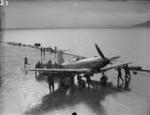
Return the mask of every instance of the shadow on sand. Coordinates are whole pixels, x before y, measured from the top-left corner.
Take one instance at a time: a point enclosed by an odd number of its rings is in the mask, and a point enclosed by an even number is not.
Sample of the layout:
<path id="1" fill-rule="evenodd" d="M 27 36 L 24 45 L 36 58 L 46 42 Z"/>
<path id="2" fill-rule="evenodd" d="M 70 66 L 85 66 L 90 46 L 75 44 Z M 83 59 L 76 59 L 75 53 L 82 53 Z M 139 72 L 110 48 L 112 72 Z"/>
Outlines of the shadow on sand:
<path id="1" fill-rule="evenodd" d="M 80 90 L 79 90 L 76 85 L 71 91 L 69 95 L 67 96 L 65 92 L 60 89 L 56 90 L 55 93 L 53 93 L 49 95 L 47 95 L 42 98 L 42 102 L 38 105 L 37 105 L 24 113 L 27 115 L 40 115 L 49 111 L 53 110 L 57 110 L 62 109 L 69 106 L 73 106 L 82 102 L 86 104 L 88 106 L 98 115 L 106 115 L 106 113 L 101 102 L 104 101 L 104 100 L 107 95 L 111 95 L 115 96 L 117 92 L 118 93 L 123 91 L 121 90 L 117 90 L 116 87 L 113 86 L 112 83 L 108 83 L 107 87 L 103 87 L 94 89 L 88 89 L 88 88 Z"/>

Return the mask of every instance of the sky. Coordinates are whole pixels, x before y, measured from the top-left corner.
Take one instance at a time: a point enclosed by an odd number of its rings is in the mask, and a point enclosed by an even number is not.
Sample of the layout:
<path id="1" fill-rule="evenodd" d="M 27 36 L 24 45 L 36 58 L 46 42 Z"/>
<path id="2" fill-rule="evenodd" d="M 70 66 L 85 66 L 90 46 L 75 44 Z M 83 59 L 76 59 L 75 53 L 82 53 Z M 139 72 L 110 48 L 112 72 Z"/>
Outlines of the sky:
<path id="1" fill-rule="evenodd" d="M 78 1 L 74 0 L 70 1 L 46 1 L 48 0 L 40 1 L 21 1 L 10 1 L 8 6 L 4 7 L 3 11 L 5 12 L 5 21 L 4 19 L 6 29 L 16 29 L 19 31 L 12 31 L 4 32 L 3 39 L 7 41 L 15 41 L 32 44 L 39 42 L 45 46 L 59 46 L 59 49 L 66 49 L 71 51 L 76 54 L 84 56 L 91 56 L 98 55 L 94 47 L 94 43 L 98 43 L 107 56 L 110 57 L 114 55 L 121 55 L 124 60 L 136 60 L 136 62 L 141 62 L 137 64 L 142 64 L 147 66 L 147 62 L 149 62 L 149 53 L 148 55 L 150 45 L 149 44 L 149 37 L 150 35 L 149 28 L 141 29 L 125 29 L 127 27 L 130 27 L 137 24 L 145 22 L 150 20 L 150 2 L 134 1 L 117 1 L 113 2 L 99 1 Z M 25 31 L 20 31 L 20 29 L 29 29 Z M 34 30 L 38 28 L 40 30 Z M 120 28 L 125 28 L 121 30 Z"/>
<path id="2" fill-rule="evenodd" d="M 88 0 L 83 1 L 77 0 L 73 0 L 69 1 L 69 0 L 64 1 L 60 0 L 49 0 L 51 1 L 45 0 L 44 1 L 38 0 L 27 1 L 17 0 L 8 0 L 9 4 L 3 8 L 5 15 L 3 19 L 4 27 L 8 29 L 21 29 L 19 28 L 26 29 L 51 28 L 53 29 L 56 28 L 87 28 L 116 27 L 128 27 L 145 22 L 150 20 L 150 2 L 142 1 L 114 1 L 110 0 L 106 1 L 96 0 L 92 1 Z"/>

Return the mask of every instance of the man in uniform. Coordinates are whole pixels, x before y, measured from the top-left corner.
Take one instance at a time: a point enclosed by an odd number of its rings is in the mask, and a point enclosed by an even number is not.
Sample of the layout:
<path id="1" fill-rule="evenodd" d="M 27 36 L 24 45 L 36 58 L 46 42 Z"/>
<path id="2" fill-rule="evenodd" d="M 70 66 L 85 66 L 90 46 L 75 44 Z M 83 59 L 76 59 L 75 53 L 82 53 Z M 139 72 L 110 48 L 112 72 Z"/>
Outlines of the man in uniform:
<path id="1" fill-rule="evenodd" d="M 123 77 L 122 79 L 122 75 L 121 68 L 119 67 L 117 67 L 115 68 L 118 73 L 117 86 L 118 88 L 122 86 L 124 82 Z M 120 81 L 121 79 L 122 83 L 120 85 Z"/>
<path id="2" fill-rule="evenodd" d="M 102 73 L 102 77 L 100 79 L 100 84 L 105 87 L 108 79 L 104 73 L 103 71 Z"/>
<path id="3" fill-rule="evenodd" d="M 35 66 L 36 69 L 39 68 L 41 68 L 41 64 L 39 60 Z M 37 80 L 38 76 L 36 70 L 35 72 L 35 77 Z"/>
<path id="4" fill-rule="evenodd" d="M 44 58 L 45 60 L 45 55 L 46 51 L 45 46 L 43 49 Z"/>
<path id="5" fill-rule="evenodd" d="M 90 77 L 92 76 L 88 73 L 84 73 L 86 74 L 84 75 L 86 79 L 87 85 L 88 83 L 88 87 L 89 89 L 91 85 L 94 89 L 94 85 Z"/>
<path id="6" fill-rule="evenodd" d="M 129 84 L 131 80 L 131 77 L 129 68 L 127 64 L 123 66 L 125 73 L 125 83 L 124 88 L 127 89 L 129 88 Z"/>
<path id="7" fill-rule="evenodd" d="M 83 80 L 81 75 L 79 74 L 77 75 L 78 85 L 80 90 L 84 88 L 85 88 L 85 81 Z"/>
<path id="8" fill-rule="evenodd" d="M 54 92 L 54 81 L 53 74 L 48 74 L 47 77 L 48 77 L 48 81 L 50 93 Z"/>
<path id="9" fill-rule="evenodd" d="M 24 59 L 24 67 L 25 69 L 27 65 L 31 65 L 28 63 L 28 58 L 26 56 Z"/>

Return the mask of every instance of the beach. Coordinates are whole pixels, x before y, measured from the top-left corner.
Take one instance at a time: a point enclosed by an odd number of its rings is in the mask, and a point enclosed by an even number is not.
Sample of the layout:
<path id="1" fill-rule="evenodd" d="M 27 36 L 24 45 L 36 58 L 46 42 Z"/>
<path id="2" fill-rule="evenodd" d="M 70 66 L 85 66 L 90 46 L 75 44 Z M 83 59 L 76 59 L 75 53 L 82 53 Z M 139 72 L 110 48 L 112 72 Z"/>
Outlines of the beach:
<path id="1" fill-rule="evenodd" d="M 26 47 L 13 46 L 5 44 L 1 44 L 3 54 L 1 59 L 2 69 L 2 79 L 3 83 L 0 91 L 1 97 L 0 101 L 2 102 L 0 106 L 1 114 L 4 115 L 24 115 L 29 114 L 38 115 L 69 115 L 75 111 L 80 115 L 100 115 L 98 114 L 105 115 L 117 115 L 115 114 L 124 115 L 148 115 L 149 109 L 149 87 L 150 73 L 139 73 L 136 75 L 132 75 L 132 80 L 130 86 L 131 91 L 126 91 L 124 90 L 118 91 L 113 88 L 107 88 L 104 90 L 95 89 L 87 90 L 83 92 L 76 90 L 68 96 L 63 94 L 59 94 L 58 90 L 55 95 L 48 95 L 49 93 L 48 84 L 45 82 L 40 82 L 36 81 L 35 77 L 34 72 L 28 72 L 28 74 L 25 74 L 24 67 L 24 56 L 28 57 L 30 65 L 30 68 L 34 68 L 36 62 L 40 60 L 40 50 L 38 49 Z M 110 82 L 113 84 L 114 88 L 116 86 L 117 74 L 114 70 L 107 73 Z M 55 60 L 54 54 L 46 52 L 46 60 Z M 100 74 L 95 75 L 93 79 L 98 81 L 100 78 Z M 67 61 L 67 55 L 66 58 Z"/>

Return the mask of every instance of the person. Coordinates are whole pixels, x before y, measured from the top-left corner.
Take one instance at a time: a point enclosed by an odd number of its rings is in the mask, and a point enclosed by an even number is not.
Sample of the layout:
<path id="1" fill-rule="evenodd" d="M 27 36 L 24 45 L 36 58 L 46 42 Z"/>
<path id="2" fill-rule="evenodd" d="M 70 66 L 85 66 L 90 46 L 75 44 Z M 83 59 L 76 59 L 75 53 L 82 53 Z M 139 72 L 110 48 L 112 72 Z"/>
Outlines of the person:
<path id="1" fill-rule="evenodd" d="M 72 88 L 74 85 L 74 76 L 76 75 L 72 74 L 74 75 L 69 75 L 71 76 L 71 80 L 70 80 Z"/>
<path id="2" fill-rule="evenodd" d="M 77 115 L 77 113 L 75 112 L 73 112 L 72 115 Z"/>
<path id="3" fill-rule="evenodd" d="M 57 69 L 59 67 L 57 63 L 55 61 L 54 68 Z"/>
<path id="4" fill-rule="evenodd" d="M 125 83 L 124 88 L 127 89 L 129 88 L 129 86 L 131 79 L 130 71 L 128 65 L 127 64 L 123 66 L 125 73 Z"/>
<path id="5" fill-rule="evenodd" d="M 40 48 L 41 56 L 42 58 L 43 51 L 42 47 Z"/>
<path id="6" fill-rule="evenodd" d="M 52 68 L 52 61 L 50 59 L 46 65 L 46 68 Z"/>
<path id="7" fill-rule="evenodd" d="M 103 71 L 102 73 L 102 77 L 100 79 L 100 84 L 105 87 L 108 79 L 104 73 Z"/>
<path id="8" fill-rule="evenodd" d="M 41 64 L 42 62 L 42 58 L 43 52 L 43 48 L 41 46 L 40 50 L 41 54 Z"/>
<path id="9" fill-rule="evenodd" d="M 54 92 L 54 81 L 53 74 L 49 74 L 47 75 L 48 79 L 49 89 L 50 93 Z"/>
<path id="10" fill-rule="evenodd" d="M 45 58 L 46 49 L 44 48 L 43 48 L 44 60 Z"/>
<path id="11" fill-rule="evenodd" d="M 27 65 L 31 65 L 28 63 L 28 58 L 26 56 L 24 59 L 24 67 L 25 69 Z"/>
<path id="12" fill-rule="evenodd" d="M 40 61 L 36 63 L 35 68 L 35 69 L 40 68 L 39 65 L 40 67 Z M 38 78 L 37 71 L 35 71 L 35 78 L 37 79 Z"/>
<path id="13" fill-rule="evenodd" d="M 88 88 L 90 88 L 91 85 L 94 89 L 94 85 L 90 77 L 91 77 L 89 73 L 87 73 L 83 76 L 85 76 L 87 84 L 88 84 Z"/>
<path id="14" fill-rule="evenodd" d="M 118 73 L 117 86 L 118 88 L 122 86 L 124 82 L 123 78 L 122 77 L 121 67 L 117 67 L 115 68 Z M 120 79 L 122 83 L 120 85 Z"/>
<path id="15" fill-rule="evenodd" d="M 80 90 L 84 88 L 85 88 L 85 82 L 82 78 L 82 76 L 78 74 L 77 76 L 78 84 Z"/>

